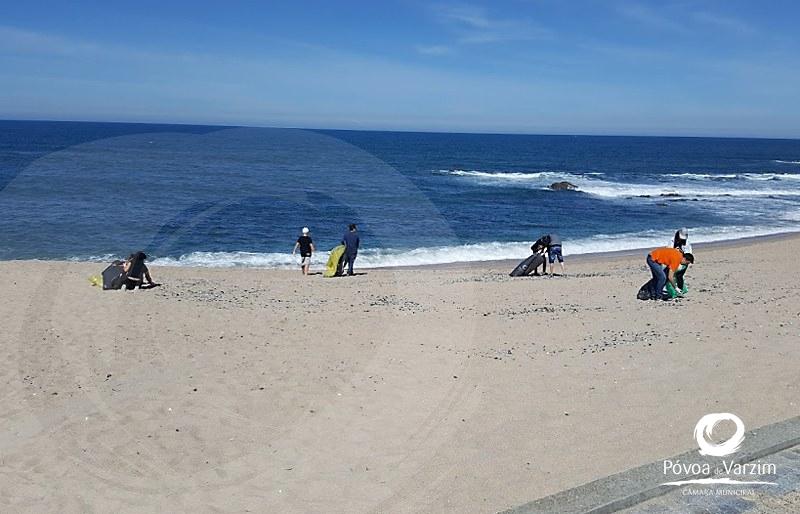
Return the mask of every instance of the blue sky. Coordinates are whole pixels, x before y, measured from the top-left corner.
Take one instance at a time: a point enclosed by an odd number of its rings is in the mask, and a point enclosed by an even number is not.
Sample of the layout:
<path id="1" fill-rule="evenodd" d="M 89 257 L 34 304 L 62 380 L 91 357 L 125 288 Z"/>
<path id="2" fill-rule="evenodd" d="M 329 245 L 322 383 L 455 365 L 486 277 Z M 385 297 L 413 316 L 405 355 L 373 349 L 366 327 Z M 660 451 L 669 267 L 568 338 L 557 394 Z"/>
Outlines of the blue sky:
<path id="1" fill-rule="evenodd" d="M 170 122 L 330 128 L 525 133 L 704 135 L 780 137 L 800 137 L 800 48 L 796 25 L 800 12 L 797 2 L 710 1 L 569 1 L 527 0 L 487 2 L 358 1 L 230 2 L 124 2 L 128 5 L 109 7 L 110 2 L 4 2 L 0 24 L 0 118 Z"/>

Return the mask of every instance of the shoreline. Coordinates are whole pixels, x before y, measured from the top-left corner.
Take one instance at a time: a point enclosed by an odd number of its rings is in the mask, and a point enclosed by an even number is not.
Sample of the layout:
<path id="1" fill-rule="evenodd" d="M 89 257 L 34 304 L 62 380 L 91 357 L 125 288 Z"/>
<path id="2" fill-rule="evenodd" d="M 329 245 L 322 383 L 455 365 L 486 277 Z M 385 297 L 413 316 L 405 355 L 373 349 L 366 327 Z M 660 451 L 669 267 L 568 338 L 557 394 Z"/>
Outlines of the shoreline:
<path id="1" fill-rule="evenodd" d="M 492 268 L 508 267 L 512 269 L 529 254 L 513 259 L 498 259 L 474 261 L 459 261 L 447 263 L 416 264 L 410 265 L 370 267 L 364 266 L 355 266 L 360 269 L 372 272 L 383 270 L 388 271 L 400 271 L 404 270 L 415 271 L 427 269 L 432 270 L 472 270 L 477 267 Z M 692 247 L 701 250 L 710 250 L 726 248 L 749 247 L 761 242 L 767 242 L 800 239 L 800 229 L 796 232 L 784 232 L 773 234 L 743 237 L 710 242 L 692 243 Z M 614 260 L 633 257 L 641 255 L 646 251 L 656 247 L 641 247 L 630 249 L 573 254 L 565 253 L 565 264 L 574 263 L 587 263 L 599 260 Z M 252 266 L 187 266 L 159 265 L 157 261 L 147 263 L 154 268 L 161 269 L 198 269 L 221 270 L 235 270 L 239 269 L 296 273 L 296 269 Z M 0 261 L 4 263 L 19 263 L 34 262 L 68 264 L 85 264 L 102 265 L 107 261 L 98 261 L 51 259 L 10 259 Z M 312 264 L 312 271 L 319 271 L 325 268 L 323 261 Z"/>
<path id="2" fill-rule="evenodd" d="M 726 240 L 698 243 L 692 243 L 693 249 L 708 250 L 731 248 L 746 248 L 762 242 L 767 242 L 800 239 L 800 231 L 798 232 L 784 232 L 776 234 L 753 236 Z M 592 252 L 580 254 L 565 254 L 565 266 L 570 262 L 581 263 L 588 263 L 601 260 L 607 260 L 611 261 L 641 256 L 643 260 L 646 256 L 645 252 L 656 247 L 642 247 L 630 249 L 602 252 Z M 481 264 L 493 267 L 510 266 L 509 270 L 513 268 L 528 255 L 515 259 L 509 259 L 450 263 L 395 267 L 397 269 L 421 268 L 428 269 L 458 269 L 464 266 Z"/>

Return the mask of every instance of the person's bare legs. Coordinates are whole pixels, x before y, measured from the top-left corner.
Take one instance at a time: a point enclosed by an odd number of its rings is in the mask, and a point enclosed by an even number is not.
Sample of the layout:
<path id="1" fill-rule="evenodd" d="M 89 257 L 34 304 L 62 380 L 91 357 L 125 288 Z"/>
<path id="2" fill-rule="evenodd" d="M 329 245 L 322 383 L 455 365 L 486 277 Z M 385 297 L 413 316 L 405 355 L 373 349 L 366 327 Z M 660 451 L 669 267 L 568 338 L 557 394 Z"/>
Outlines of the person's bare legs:
<path id="1" fill-rule="evenodd" d="M 562 255 L 560 246 L 551 254 L 548 250 L 548 259 L 550 266 L 550 277 L 554 276 L 555 261 L 558 260 L 560 267 L 562 277 L 565 273 L 565 269 Z M 550 259 L 552 255 L 552 260 Z"/>
<path id="2" fill-rule="evenodd" d="M 550 271 L 549 274 L 550 279 L 554 276 L 556 256 L 554 254 L 553 258 L 554 257 L 552 261 L 550 261 L 550 255 L 548 252 L 548 256 L 547 260 L 549 264 Z"/>
<path id="3" fill-rule="evenodd" d="M 563 261 L 559 261 L 560 268 L 561 272 L 561 276 L 565 275 L 565 267 Z M 548 276 L 552 277 L 554 276 L 555 262 L 551 263 L 550 264 L 550 275 Z"/>

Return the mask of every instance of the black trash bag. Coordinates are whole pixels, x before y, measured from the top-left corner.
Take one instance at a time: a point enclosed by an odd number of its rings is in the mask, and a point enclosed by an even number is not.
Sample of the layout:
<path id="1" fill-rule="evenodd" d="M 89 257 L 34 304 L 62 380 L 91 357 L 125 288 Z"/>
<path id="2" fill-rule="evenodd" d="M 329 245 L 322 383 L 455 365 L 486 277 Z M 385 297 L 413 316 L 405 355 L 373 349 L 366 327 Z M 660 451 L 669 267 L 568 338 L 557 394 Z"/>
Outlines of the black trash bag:
<path id="1" fill-rule="evenodd" d="M 530 274 L 540 266 L 544 261 L 544 255 L 538 253 L 530 256 L 521 262 L 509 275 L 513 277 L 517 277 L 526 276 Z"/>
<path id="2" fill-rule="evenodd" d="M 121 289 L 125 281 L 125 275 L 123 269 L 123 261 L 115 260 L 102 272 L 103 290 L 116 290 Z"/>

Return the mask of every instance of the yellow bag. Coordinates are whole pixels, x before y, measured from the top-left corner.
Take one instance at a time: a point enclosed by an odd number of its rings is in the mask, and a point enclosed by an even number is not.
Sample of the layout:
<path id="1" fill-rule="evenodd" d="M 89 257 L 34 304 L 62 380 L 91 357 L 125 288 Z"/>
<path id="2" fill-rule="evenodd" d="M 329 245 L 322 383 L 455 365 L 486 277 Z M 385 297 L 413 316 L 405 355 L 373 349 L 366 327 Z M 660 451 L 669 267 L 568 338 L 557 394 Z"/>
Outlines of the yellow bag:
<path id="1" fill-rule="evenodd" d="M 344 257 L 346 246 L 342 244 L 335 247 L 331 250 L 329 258 L 327 262 L 325 271 L 323 273 L 323 277 L 329 278 L 341 275 L 342 274 Z"/>

